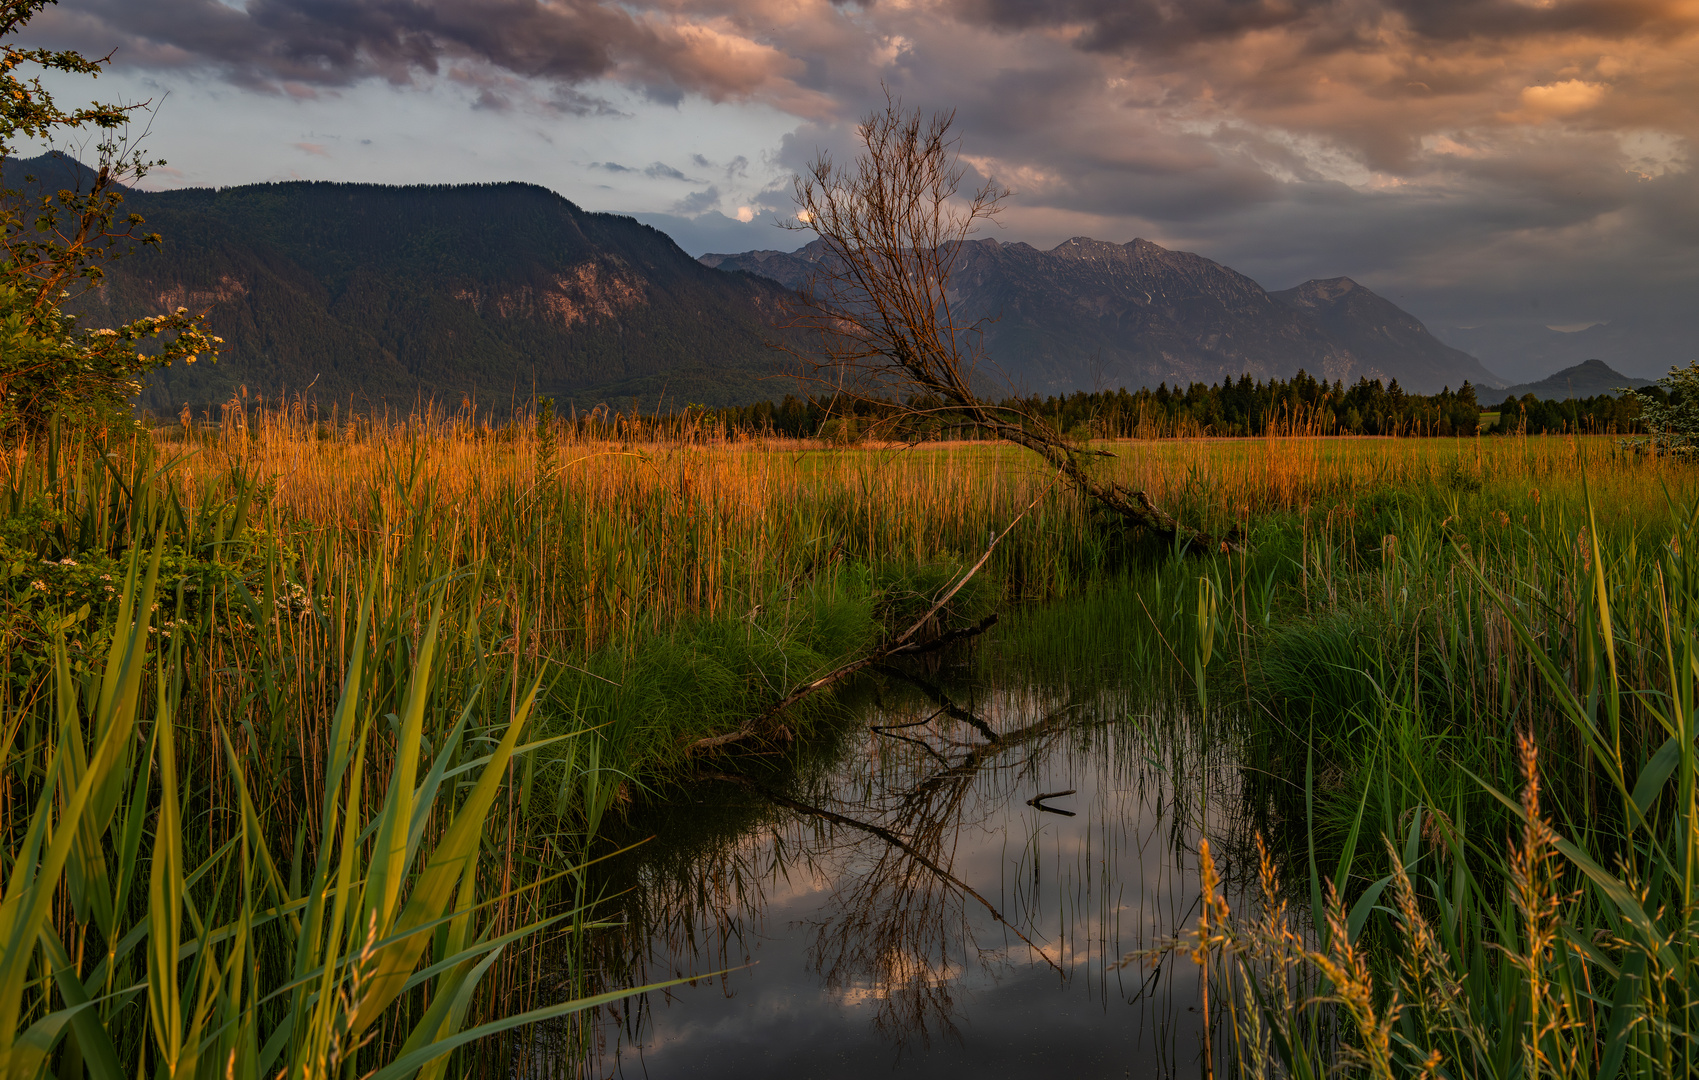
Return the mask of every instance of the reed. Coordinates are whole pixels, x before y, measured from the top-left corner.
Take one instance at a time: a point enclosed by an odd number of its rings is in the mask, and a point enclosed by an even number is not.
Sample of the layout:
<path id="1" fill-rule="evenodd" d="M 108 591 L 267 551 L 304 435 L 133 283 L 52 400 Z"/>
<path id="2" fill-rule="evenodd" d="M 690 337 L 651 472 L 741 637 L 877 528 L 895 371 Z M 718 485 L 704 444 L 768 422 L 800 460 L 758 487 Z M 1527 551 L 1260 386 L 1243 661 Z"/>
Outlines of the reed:
<path id="1" fill-rule="evenodd" d="M 585 726 L 550 698 L 554 676 L 520 648 L 528 616 L 507 597 L 486 602 L 486 572 L 454 543 L 432 548 L 419 529 L 386 545 L 388 569 L 339 562 L 279 532 L 250 476 L 224 476 L 222 490 L 181 484 L 144 442 L 95 452 L 52 442 L 39 455 L 15 457 L 7 488 L 8 658 L 0 781 L 0 1027 L 5 1075 L 204 1076 L 441 1075 L 460 1047 L 508 1053 L 483 1041 L 596 1003 L 532 991 L 543 930 L 583 930 L 590 914 L 560 883 L 579 878 L 595 828 L 581 810 L 544 830 L 527 824 L 538 753 L 585 736 Z M 550 715 L 553 738 L 525 740 L 542 713 Z M 554 767 L 582 777 L 558 751 Z"/>
<path id="2" fill-rule="evenodd" d="M 1690 555 L 1699 539 L 1699 501 L 1667 502 L 1658 519 L 1608 527 L 1585 499 L 1580 507 L 1551 510 L 1503 536 L 1413 530 L 1382 548 L 1379 578 L 1313 588 L 1327 611 L 1273 632 L 1274 686 L 1304 680 L 1322 694 L 1307 704 L 1330 722 L 1296 730 L 1266 724 L 1247 736 L 1261 746 L 1285 744 L 1305 757 L 1302 774 L 1317 778 L 1283 808 L 1307 832 L 1308 867 L 1256 839 L 1261 865 L 1260 909 L 1232 919 L 1218 894 L 1187 945 L 1214 971 L 1225 1044 L 1245 1076 L 1690 1076 L 1699 1065 L 1693 935 L 1699 832 L 1695 827 L 1694 701 L 1699 700 L 1699 578 Z M 1295 903 L 1281 888 L 1294 869 L 1309 882 L 1310 903 Z M 1358 838 L 1379 833 L 1381 858 L 1357 855 Z"/>
<path id="3" fill-rule="evenodd" d="M 425 1067 L 427 1048 L 455 1051 L 455 1068 L 504 1068 L 516 1045 L 465 1042 L 579 1006 L 574 936 L 595 921 L 582 864 L 609 851 L 599 837 L 610 814 L 681 767 L 686 742 L 734 728 L 798 684 L 868 649 L 1030 505 L 958 615 L 1004 601 L 1081 595 L 1102 611 L 1104 659 L 1246 697 L 1261 719 L 1234 737 L 1279 777 L 1249 789 L 1300 835 L 1274 836 L 1276 869 L 1289 873 L 1312 844 L 1355 913 L 1371 876 L 1355 835 L 1408 835 L 1407 820 L 1454 822 L 1460 859 L 1486 874 L 1480 830 L 1514 819 L 1469 773 L 1506 792 L 1519 782 L 1514 733 L 1534 730 L 1545 765 L 1546 798 L 1626 851 L 1635 834 L 1562 695 L 1589 703 L 1617 684 L 1659 688 L 1674 514 L 1695 492 L 1690 468 L 1583 437 L 1385 440 L 1316 437 L 1297 420 L 1263 439 L 1099 442 L 1095 466 L 1205 529 L 1248 524 L 1249 551 L 1197 558 L 1124 535 L 1013 450 L 979 443 L 846 447 L 738 437 L 722 429 L 531 417 L 500 427 L 449 414 L 330 420 L 236 401 L 215 426 L 189 424 L 144 436 L 76 432 L 5 452 L 0 560 L 10 567 L 0 633 L 8 654 L 0 809 L 11 934 L 6 977 L 19 1073 L 97 1059 L 130 1071 L 299 1073 Z M 1629 766 L 1659 749 L 1652 696 L 1629 697 L 1609 742 Z M 1348 723 L 1314 733 L 1304 713 L 1319 684 Z M 1604 568 L 1610 632 L 1598 622 L 1590 567 Z M 1397 938 L 1384 916 L 1364 916 L 1369 946 Z M 40 854 L 64 840 L 65 863 L 54 872 Z M 130 687 L 124 709 L 106 706 L 108 685 Z"/>

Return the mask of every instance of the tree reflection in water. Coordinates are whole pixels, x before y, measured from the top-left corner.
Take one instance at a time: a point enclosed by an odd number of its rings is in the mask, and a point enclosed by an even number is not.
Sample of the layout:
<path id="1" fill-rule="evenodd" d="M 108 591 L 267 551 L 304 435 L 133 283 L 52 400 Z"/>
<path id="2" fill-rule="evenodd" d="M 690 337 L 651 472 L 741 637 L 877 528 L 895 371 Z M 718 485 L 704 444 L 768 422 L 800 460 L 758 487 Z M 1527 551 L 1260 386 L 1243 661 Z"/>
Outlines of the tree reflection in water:
<path id="1" fill-rule="evenodd" d="M 944 688 L 913 672 L 886 668 L 864 691 L 872 700 L 823 753 L 765 774 L 704 772 L 688 803 L 675 803 L 634 824 L 659 836 L 619 886 L 629 934 L 604 940 L 602 971 L 610 986 L 728 968 L 759 958 L 783 967 L 791 953 L 774 953 L 801 931 L 807 944 L 798 950 L 817 997 L 879 1031 L 889 1059 L 924 1054 L 940 1036 L 948 1046 L 1005 1037 L 998 987 L 1018 981 L 1024 999 L 1037 1002 L 1041 976 L 1066 998 L 1043 1006 L 1145 1047 L 1153 1065 L 1135 1074 L 1187 1074 L 1203 1025 L 1193 1008 L 1195 973 L 1188 964 L 1122 969 L 1118 959 L 1176 933 L 1194 918 L 1198 797 L 1208 784 L 1212 808 L 1230 806 L 1237 774 L 1218 754 L 1201 759 L 1196 717 L 1170 710 L 1137 712 L 1125 686 Z M 664 1054 L 691 1042 L 701 1054 L 740 1052 L 683 1019 L 709 1010 L 697 989 L 670 992 L 607 1015 L 601 1029 L 603 1061 L 642 1050 L 648 1075 L 665 1074 Z M 808 994 L 801 972 L 785 973 L 765 965 L 717 979 L 726 1000 L 790 978 L 787 1002 Z M 1073 821 L 1043 812 L 1051 807 L 1078 813 Z M 768 924 L 778 911 L 790 935 Z M 1135 1008 L 1110 1015 L 1117 1001 Z M 1046 792 L 1051 804 L 1028 805 Z"/>

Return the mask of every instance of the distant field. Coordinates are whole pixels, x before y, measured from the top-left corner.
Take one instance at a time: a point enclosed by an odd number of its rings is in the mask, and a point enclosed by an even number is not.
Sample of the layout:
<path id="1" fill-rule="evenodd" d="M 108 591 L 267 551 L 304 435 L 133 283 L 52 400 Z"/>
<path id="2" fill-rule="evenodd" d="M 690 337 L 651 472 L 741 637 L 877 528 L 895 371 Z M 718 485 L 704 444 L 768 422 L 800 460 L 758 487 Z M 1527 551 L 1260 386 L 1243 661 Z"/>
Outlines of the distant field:
<path id="1" fill-rule="evenodd" d="M 421 483 L 441 508 L 436 527 L 461 529 L 485 542 L 494 521 L 510 518 L 514 500 L 553 492 L 576 524 L 573 537 L 549 530 L 586 565 L 619 558 L 615 549 L 642 540 L 650 545 L 648 581 L 629 585 L 649 599 L 641 606 L 712 612 L 793 564 L 801 544 L 828 534 L 859 559 L 949 559 L 975 550 L 987 533 L 1039 498 L 1026 533 L 1042 548 L 1062 552 L 1086 540 L 1088 509 L 1058 487 L 1036 457 L 1018 448 L 979 442 L 836 448 L 802 440 L 646 440 L 556 438 L 552 468 L 540 467 L 537 433 L 526 426 L 493 434 L 447 425 L 382 426 L 323 438 L 323 432 L 260 414 L 242 426 L 195 438 L 201 449 L 178 467 L 182 476 L 209 481 L 232 469 L 247 470 L 275 484 L 274 508 L 314 532 L 358 534 L 376 502 L 395 514 L 410 497 L 400 480 Z M 1210 530 L 1280 512 L 1324 511 L 1391 489 L 1437 492 L 1497 511 L 1528 500 L 1533 490 L 1565 504 L 1579 500 L 1585 473 L 1602 514 L 1640 517 L 1664 513 L 1664 485 L 1679 497 L 1692 485 L 1690 469 L 1625 453 L 1613 437 L 1535 436 L 1515 438 L 1303 438 L 1096 441 L 1094 468 Z M 182 439 L 181 429 L 166 429 L 161 438 Z"/>

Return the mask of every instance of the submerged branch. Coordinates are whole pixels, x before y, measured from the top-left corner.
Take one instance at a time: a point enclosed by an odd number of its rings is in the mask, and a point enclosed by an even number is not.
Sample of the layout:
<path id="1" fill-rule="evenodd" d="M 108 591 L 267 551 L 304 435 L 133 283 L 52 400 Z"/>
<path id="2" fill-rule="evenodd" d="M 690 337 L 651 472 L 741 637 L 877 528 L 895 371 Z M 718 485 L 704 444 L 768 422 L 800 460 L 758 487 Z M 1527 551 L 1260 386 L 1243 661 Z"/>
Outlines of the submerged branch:
<path id="1" fill-rule="evenodd" d="M 984 720 L 969 710 L 954 703 L 939 687 L 927 680 L 893 666 L 880 666 L 880 674 L 906 682 L 920 690 L 945 714 L 976 729 L 987 741 L 994 744 L 1001 741 L 1001 736 Z"/>

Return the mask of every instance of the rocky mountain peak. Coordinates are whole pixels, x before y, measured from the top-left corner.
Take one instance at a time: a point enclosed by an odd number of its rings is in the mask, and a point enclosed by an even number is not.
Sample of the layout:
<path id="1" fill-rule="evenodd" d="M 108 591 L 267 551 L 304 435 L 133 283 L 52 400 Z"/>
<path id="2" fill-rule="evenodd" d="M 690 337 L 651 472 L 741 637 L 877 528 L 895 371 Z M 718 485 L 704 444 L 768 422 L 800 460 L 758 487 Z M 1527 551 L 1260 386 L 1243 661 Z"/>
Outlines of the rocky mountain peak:
<path id="1" fill-rule="evenodd" d="M 1195 253 L 1171 250 L 1141 237 L 1122 244 L 1077 235 L 1044 252 L 1024 243 L 1000 243 L 989 238 L 967 243 L 950 284 L 956 314 L 968 321 L 986 319 L 984 342 L 994 364 L 1009 374 L 1021 392 L 1066 392 L 1099 385 L 1138 387 L 1253 376 L 1286 378 L 1301 368 L 1326 380 L 1395 379 L 1412 390 L 1427 391 L 1469 380 L 1491 387 L 1503 383 L 1468 355 L 1434 339 L 1417 319 L 1348 277 L 1321 279 L 1272 295 L 1247 276 Z M 795 287 L 814 265 L 807 248 L 785 257 L 764 253 L 704 257 L 704 263 L 768 276 Z"/>
<path id="2" fill-rule="evenodd" d="M 1298 303 L 1333 302 L 1354 292 L 1369 293 L 1369 291 L 1349 277 L 1342 276 L 1328 279 L 1312 279 L 1289 291 Z"/>

